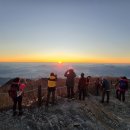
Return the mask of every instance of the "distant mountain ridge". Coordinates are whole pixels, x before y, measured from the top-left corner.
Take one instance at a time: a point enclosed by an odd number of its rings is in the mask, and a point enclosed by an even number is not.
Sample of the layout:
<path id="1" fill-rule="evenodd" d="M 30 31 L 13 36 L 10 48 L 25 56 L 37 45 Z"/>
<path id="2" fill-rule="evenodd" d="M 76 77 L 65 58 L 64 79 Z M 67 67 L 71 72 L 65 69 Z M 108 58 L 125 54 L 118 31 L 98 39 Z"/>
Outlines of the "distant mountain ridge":
<path id="1" fill-rule="evenodd" d="M 10 80 L 12 79 L 10 78 L 4 78 L 0 77 L 0 87 L 6 83 Z"/>
<path id="2" fill-rule="evenodd" d="M 116 77 L 125 76 L 130 79 L 130 65 L 125 64 L 127 65 L 109 64 L 91 64 L 69 63 L 65 63 L 58 65 L 60 64 L 54 63 L 0 63 L 0 77 L 3 77 L 8 78 L 8 77 L 12 78 L 17 77 L 33 79 L 31 78 L 37 78 L 48 77 L 51 71 L 57 74 L 58 78 L 65 78 L 64 75 L 65 71 L 70 68 L 73 68 L 75 71 L 77 75 L 77 77 L 80 76 L 80 75 L 83 71 L 87 77 L 88 75 L 93 76 L 107 76 Z"/>

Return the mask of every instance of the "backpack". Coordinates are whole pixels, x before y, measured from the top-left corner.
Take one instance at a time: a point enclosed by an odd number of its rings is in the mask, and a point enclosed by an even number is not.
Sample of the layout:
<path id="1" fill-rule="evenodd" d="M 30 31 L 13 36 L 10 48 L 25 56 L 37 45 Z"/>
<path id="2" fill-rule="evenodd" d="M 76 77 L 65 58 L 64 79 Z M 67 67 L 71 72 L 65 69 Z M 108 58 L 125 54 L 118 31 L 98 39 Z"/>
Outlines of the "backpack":
<path id="1" fill-rule="evenodd" d="M 12 98 L 18 97 L 17 96 L 17 92 L 19 89 L 19 85 L 17 84 L 12 84 L 10 87 L 9 91 L 8 92 L 9 96 Z"/>
<path id="2" fill-rule="evenodd" d="M 119 88 L 122 89 L 127 89 L 127 82 L 123 80 L 122 79 L 119 83 Z"/>

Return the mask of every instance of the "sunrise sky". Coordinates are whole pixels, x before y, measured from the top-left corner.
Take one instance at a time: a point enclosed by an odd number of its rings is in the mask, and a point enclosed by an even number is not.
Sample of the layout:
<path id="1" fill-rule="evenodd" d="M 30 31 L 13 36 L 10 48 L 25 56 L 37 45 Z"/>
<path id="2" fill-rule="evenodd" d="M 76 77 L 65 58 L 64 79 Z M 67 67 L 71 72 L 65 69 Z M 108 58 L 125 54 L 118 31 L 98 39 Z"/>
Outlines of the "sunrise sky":
<path id="1" fill-rule="evenodd" d="M 0 0 L 0 62 L 65 62 L 80 62 L 103 63 L 130 63 L 130 0 Z"/>

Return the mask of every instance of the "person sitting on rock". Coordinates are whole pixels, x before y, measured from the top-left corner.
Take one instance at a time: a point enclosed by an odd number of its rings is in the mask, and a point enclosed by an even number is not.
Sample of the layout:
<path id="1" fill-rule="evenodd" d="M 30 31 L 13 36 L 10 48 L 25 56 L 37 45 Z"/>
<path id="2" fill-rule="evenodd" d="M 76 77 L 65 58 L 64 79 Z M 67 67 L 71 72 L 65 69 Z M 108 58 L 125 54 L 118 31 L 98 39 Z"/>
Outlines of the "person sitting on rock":
<path id="1" fill-rule="evenodd" d="M 49 78 L 48 79 L 48 92 L 47 97 L 46 106 L 48 106 L 50 98 L 51 92 L 52 94 L 52 103 L 54 106 L 55 100 L 55 94 L 56 86 L 57 76 L 53 73 L 51 73 Z"/>
<path id="2" fill-rule="evenodd" d="M 85 96 L 86 84 L 86 78 L 84 77 L 84 73 L 81 73 L 81 79 L 80 77 L 78 85 L 79 93 L 79 100 L 81 100 L 81 96 L 83 100 L 85 100 Z"/>

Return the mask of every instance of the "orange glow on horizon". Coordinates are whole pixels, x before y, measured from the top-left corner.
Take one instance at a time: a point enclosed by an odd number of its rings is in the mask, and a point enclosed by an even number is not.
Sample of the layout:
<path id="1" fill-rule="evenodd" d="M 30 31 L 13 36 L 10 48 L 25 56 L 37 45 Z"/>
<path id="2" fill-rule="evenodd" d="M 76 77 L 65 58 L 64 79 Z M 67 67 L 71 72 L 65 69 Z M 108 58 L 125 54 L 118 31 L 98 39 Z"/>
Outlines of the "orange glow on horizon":
<path id="1" fill-rule="evenodd" d="M 62 64 L 62 61 L 58 61 L 59 64 Z"/>
<path id="2" fill-rule="evenodd" d="M 121 59 L 113 58 L 107 58 L 109 59 L 105 58 L 96 58 L 98 59 L 94 58 L 70 58 L 72 57 L 68 58 L 62 58 L 62 60 L 57 60 L 60 58 L 39 58 L 39 59 L 35 57 L 33 58 L 25 57 L 27 58 L 23 57 L 17 57 L 15 58 L 0 58 L 0 62 L 55 62 L 61 64 L 64 62 L 71 62 L 75 63 L 73 62 L 80 63 L 110 63 L 117 64 L 115 63 L 120 64 L 130 64 L 130 60 L 129 62 L 128 59 L 120 58 Z"/>

